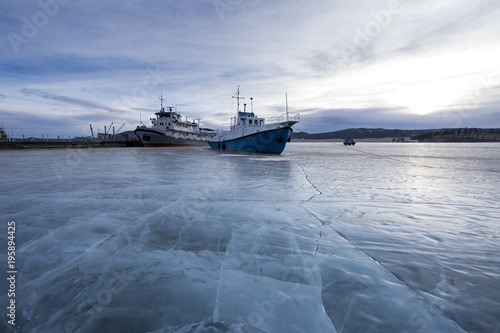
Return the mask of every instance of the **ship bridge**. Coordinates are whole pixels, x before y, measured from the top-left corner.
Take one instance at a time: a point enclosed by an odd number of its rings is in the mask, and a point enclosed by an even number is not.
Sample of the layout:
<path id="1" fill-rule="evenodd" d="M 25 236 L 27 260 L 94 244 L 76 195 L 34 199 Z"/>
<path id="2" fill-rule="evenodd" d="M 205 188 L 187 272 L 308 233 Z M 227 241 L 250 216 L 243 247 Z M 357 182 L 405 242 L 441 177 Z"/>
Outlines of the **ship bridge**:
<path id="1" fill-rule="evenodd" d="M 180 114 L 179 114 L 174 111 L 173 112 L 173 107 L 167 107 L 167 111 L 166 112 L 164 107 L 162 107 L 160 111 L 155 113 L 156 117 L 156 119 L 163 118 L 173 118 L 173 120 L 176 120 L 180 118 L 181 117 Z M 153 117 L 152 120 L 154 119 Z"/>
<path id="2" fill-rule="evenodd" d="M 254 126 L 261 126 L 265 124 L 265 118 L 261 118 L 254 116 L 256 115 L 252 112 L 243 112 L 239 111 L 238 113 L 237 122 L 235 125 L 244 126 L 249 126 L 247 125 Z"/>

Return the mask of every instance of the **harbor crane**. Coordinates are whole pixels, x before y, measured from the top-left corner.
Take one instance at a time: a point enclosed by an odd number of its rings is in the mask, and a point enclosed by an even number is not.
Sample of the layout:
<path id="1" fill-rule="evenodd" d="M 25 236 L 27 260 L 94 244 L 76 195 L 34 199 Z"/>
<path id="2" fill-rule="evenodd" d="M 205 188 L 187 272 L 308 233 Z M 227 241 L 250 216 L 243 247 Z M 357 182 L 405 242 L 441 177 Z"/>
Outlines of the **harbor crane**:
<path id="1" fill-rule="evenodd" d="M 125 123 L 116 131 L 118 134 L 123 127 L 124 125 L 125 127 Z"/>
<path id="2" fill-rule="evenodd" d="M 109 132 L 111 130 L 113 123 L 113 121 L 110 126 L 108 128 Z M 105 135 L 108 134 L 107 130 L 106 129 L 106 125 L 105 127 L 105 134 L 104 132 Z"/>

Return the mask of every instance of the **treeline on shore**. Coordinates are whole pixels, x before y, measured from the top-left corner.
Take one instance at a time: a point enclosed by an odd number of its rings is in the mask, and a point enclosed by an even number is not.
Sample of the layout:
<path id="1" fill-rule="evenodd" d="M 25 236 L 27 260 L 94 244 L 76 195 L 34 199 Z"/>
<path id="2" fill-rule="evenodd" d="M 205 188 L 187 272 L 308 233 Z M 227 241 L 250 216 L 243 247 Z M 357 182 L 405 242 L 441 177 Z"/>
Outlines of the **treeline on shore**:
<path id="1" fill-rule="evenodd" d="M 500 130 L 496 129 L 492 129 L 470 128 L 464 127 L 466 128 L 448 129 L 434 130 L 430 132 L 417 134 L 411 137 L 412 140 L 416 140 L 420 142 L 496 142 L 500 141 Z"/>

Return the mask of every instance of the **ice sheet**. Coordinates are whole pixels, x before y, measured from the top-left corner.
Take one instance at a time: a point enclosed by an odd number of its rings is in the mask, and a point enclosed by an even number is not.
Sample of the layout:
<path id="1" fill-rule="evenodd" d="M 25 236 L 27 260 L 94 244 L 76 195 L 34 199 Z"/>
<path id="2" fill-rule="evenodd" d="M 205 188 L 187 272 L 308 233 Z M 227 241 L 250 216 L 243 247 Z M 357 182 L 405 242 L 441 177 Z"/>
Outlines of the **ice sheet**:
<path id="1" fill-rule="evenodd" d="M 222 154 L 207 148 L 20 151 L 0 152 L 2 160 L 7 162 L 1 177 L 0 211 L 2 221 L 15 220 L 18 226 L 18 328 L 24 332 L 349 332 L 372 331 L 395 332 L 426 332 L 495 331 L 499 326 L 500 309 L 499 226 L 498 145 L 444 145 L 364 144 L 351 149 L 337 144 L 291 143 L 281 156 L 236 153 Z M 3 229 L 0 251 L 6 251 L 6 237 Z M 1 295 L 0 304 L 8 304 L 7 294 Z M 9 289 L 3 280 L 1 290 Z"/>

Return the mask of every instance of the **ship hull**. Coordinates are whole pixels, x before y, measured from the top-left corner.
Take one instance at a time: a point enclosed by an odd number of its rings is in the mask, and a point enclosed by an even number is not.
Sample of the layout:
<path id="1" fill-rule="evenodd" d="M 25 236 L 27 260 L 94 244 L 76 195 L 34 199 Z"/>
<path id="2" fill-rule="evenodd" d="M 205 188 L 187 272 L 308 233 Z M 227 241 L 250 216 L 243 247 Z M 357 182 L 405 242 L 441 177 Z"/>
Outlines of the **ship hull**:
<path id="1" fill-rule="evenodd" d="M 148 129 L 138 129 L 134 131 L 134 132 L 140 139 L 144 147 L 179 147 L 202 146 L 206 146 L 206 140 L 193 140 L 177 138 L 172 137 L 160 132 Z"/>
<path id="2" fill-rule="evenodd" d="M 285 147 L 292 132 L 291 127 L 284 127 L 255 133 L 245 136 L 232 139 L 224 140 L 224 138 L 219 138 L 219 140 L 212 140 L 208 141 L 209 146 L 214 149 L 220 150 L 252 152 L 281 154 Z"/>

